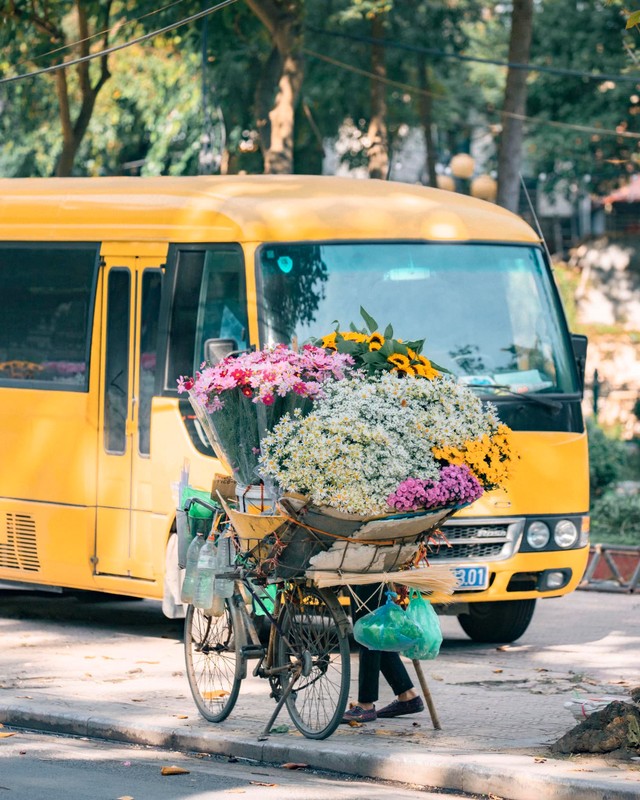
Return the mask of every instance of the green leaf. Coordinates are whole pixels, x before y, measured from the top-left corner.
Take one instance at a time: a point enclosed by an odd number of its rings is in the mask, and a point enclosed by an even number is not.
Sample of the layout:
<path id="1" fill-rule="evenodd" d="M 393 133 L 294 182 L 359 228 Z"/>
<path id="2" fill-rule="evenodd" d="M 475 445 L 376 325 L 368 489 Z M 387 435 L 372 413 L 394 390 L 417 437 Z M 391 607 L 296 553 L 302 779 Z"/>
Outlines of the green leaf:
<path id="1" fill-rule="evenodd" d="M 625 28 L 629 29 L 637 25 L 640 25 L 640 10 L 631 13 L 628 18 Z"/>
<path id="2" fill-rule="evenodd" d="M 409 341 L 405 343 L 407 347 L 413 350 L 418 354 L 420 354 L 424 345 L 425 340 L 423 339 L 421 340 Z"/>
<path id="3" fill-rule="evenodd" d="M 400 342 L 397 340 L 391 340 L 391 344 L 393 348 L 392 352 L 399 353 L 408 357 L 408 346 L 404 342 Z"/>
<path id="4" fill-rule="evenodd" d="M 376 332 L 378 328 L 377 322 L 367 313 L 365 309 L 361 305 L 360 309 L 360 313 L 364 320 L 368 328 L 370 333 Z"/>
<path id="5" fill-rule="evenodd" d="M 433 360 L 429 359 L 430 362 L 432 367 L 438 371 L 439 371 L 445 374 L 451 374 L 451 371 L 441 366 L 435 362 Z"/>
<path id="6" fill-rule="evenodd" d="M 368 364 L 383 364 L 386 362 L 386 358 L 382 355 L 380 355 L 380 350 L 376 351 L 367 351 L 361 355 L 361 360 Z"/>
<path id="7" fill-rule="evenodd" d="M 389 339 L 393 337 L 393 329 L 391 325 L 389 324 L 385 329 L 384 333 L 384 337 L 385 339 Z"/>

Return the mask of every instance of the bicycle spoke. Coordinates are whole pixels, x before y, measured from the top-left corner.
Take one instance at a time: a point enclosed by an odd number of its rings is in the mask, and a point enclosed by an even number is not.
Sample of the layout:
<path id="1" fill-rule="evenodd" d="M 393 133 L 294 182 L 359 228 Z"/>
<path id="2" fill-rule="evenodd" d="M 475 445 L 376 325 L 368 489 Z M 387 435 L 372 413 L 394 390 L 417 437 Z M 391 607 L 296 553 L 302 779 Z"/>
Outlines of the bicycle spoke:
<path id="1" fill-rule="evenodd" d="M 185 648 L 187 675 L 192 694 L 199 711 L 204 718 L 213 722 L 219 722 L 226 718 L 231 711 L 236 701 L 240 686 L 240 679 L 236 677 L 236 669 L 237 655 L 230 606 L 228 602 L 221 617 L 209 617 L 199 609 L 189 607 L 185 621 Z"/>
<path id="2" fill-rule="evenodd" d="M 278 654 L 278 664 L 291 664 L 292 675 L 300 666 L 303 670 L 296 679 L 286 703 L 295 726 L 308 738 L 324 738 L 332 733 L 340 722 L 344 709 L 349 686 L 349 648 L 347 639 L 338 626 L 337 617 L 343 611 L 330 607 L 317 589 L 305 589 L 302 598 L 293 591 L 283 604 L 283 631 L 286 639 L 279 639 Z"/>

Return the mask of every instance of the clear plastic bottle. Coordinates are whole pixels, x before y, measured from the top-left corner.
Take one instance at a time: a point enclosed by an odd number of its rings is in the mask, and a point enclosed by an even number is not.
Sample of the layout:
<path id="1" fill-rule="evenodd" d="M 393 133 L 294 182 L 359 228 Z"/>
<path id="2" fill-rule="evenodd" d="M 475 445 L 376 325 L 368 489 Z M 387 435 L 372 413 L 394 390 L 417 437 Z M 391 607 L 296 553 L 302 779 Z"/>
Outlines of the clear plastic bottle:
<path id="1" fill-rule="evenodd" d="M 227 598 L 233 596 L 234 582 L 233 578 L 218 576 L 228 575 L 232 570 L 232 545 L 231 538 L 227 536 L 220 536 L 218 542 L 217 548 L 216 571 L 214 593 L 223 598 Z"/>
<path id="2" fill-rule="evenodd" d="M 203 547 L 205 540 L 203 536 L 199 534 L 194 537 L 187 550 L 184 579 L 181 591 L 181 599 L 183 603 L 187 604 L 192 602 L 195 585 L 200 549 Z"/>
<path id="3" fill-rule="evenodd" d="M 214 593 L 213 596 L 213 600 L 211 606 L 207 609 L 203 609 L 204 613 L 208 616 L 213 617 L 221 617 L 225 610 L 225 599 L 219 595 Z"/>
<path id="4" fill-rule="evenodd" d="M 204 609 L 208 609 L 213 605 L 214 589 L 214 581 L 216 572 L 217 556 L 215 541 L 213 537 L 209 537 L 202 548 L 200 549 L 193 593 L 193 605 L 198 608 Z"/>

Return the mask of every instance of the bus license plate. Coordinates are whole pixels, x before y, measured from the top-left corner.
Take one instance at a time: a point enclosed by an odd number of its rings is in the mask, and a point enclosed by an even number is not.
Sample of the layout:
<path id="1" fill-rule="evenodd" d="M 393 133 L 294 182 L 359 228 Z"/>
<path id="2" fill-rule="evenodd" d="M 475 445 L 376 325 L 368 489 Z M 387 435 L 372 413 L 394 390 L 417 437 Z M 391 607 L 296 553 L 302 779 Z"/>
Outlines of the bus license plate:
<path id="1" fill-rule="evenodd" d="M 480 590 L 485 590 L 488 586 L 488 570 L 487 566 L 481 565 L 468 565 L 470 566 L 459 567 L 455 568 L 455 573 L 459 581 L 457 590 L 463 589 Z"/>

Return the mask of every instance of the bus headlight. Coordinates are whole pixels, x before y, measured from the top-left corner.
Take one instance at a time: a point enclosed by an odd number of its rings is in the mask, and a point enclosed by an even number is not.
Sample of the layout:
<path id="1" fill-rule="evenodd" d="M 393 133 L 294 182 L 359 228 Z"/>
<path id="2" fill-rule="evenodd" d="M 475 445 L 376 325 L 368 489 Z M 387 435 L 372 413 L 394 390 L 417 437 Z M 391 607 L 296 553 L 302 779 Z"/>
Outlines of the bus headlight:
<path id="1" fill-rule="evenodd" d="M 555 543 L 562 548 L 569 548 L 575 546 L 578 540 L 579 533 L 575 524 L 571 521 L 567 519 L 563 519 L 556 523 L 553 534 Z"/>
<path id="2" fill-rule="evenodd" d="M 549 541 L 550 537 L 550 531 L 548 526 L 544 523 L 540 521 L 533 521 L 527 530 L 526 539 L 529 546 L 535 549 L 541 549 L 545 547 Z"/>

